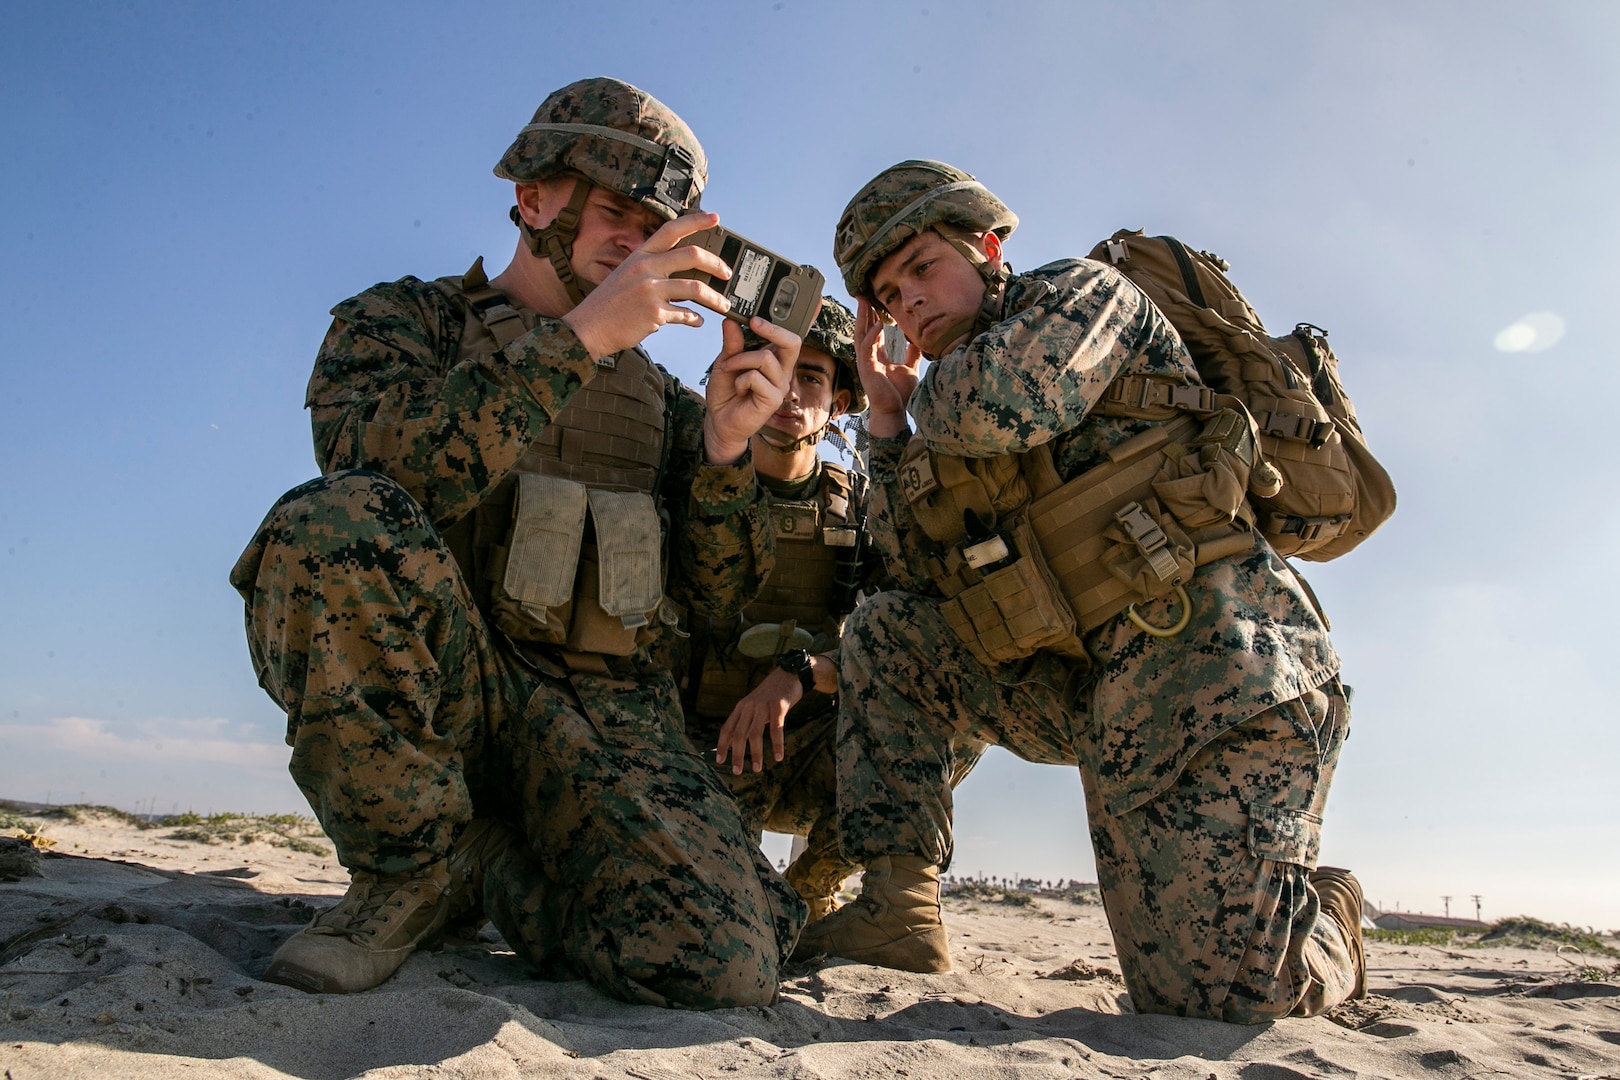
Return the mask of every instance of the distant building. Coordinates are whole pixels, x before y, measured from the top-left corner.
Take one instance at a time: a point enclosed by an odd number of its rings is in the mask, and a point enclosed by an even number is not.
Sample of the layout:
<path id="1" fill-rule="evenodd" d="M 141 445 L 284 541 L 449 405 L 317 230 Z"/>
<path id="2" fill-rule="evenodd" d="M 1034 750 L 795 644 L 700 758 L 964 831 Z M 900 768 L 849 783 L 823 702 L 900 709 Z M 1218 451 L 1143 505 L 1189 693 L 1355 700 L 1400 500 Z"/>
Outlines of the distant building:
<path id="1" fill-rule="evenodd" d="M 1472 932 L 1489 929 L 1490 924 L 1474 919 L 1406 912 L 1373 913 L 1371 920 L 1376 928 L 1387 930 L 1414 930 L 1430 928 Z"/>

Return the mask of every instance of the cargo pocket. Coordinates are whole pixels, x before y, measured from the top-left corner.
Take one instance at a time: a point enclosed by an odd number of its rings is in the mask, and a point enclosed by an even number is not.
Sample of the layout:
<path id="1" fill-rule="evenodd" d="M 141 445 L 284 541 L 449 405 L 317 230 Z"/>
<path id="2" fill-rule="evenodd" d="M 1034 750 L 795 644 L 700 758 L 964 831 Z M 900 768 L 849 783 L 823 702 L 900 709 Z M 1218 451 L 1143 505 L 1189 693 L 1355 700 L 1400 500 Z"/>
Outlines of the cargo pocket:
<path id="1" fill-rule="evenodd" d="M 604 743 L 617 748 L 631 750 L 676 751 L 690 754 L 695 753 L 685 736 L 681 713 L 675 693 L 672 677 L 666 672 L 649 673 L 633 681 L 575 672 L 569 677 L 583 711 Z"/>
<path id="2" fill-rule="evenodd" d="M 1251 803 L 1249 809 L 1248 841 L 1251 853 L 1255 858 L 1299 865 L 1309 868 L 1316 867 L 1319 854 L 1322 818 L 1308 811 Z"/>

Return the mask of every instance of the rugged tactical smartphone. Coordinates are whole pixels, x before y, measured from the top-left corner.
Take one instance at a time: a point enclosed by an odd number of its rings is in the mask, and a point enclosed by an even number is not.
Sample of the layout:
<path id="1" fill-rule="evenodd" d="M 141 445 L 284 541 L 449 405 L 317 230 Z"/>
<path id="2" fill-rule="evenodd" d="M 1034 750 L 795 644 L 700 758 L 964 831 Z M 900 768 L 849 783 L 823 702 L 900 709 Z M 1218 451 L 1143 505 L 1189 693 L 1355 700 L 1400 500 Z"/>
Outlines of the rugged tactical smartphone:
<path id="1" fill-rule="evenodd" d="M 821 272 L 812 266 L 795 264 L 719 225 L 682 239 L 676 246 L 696 246 L 714 253 L 733 270 L 730 280 L 721 280 L 697 270 L 679 272 L 674 277 L 702 280 L 732 301 L 727 317 L 746 325 L 751 317 L 757 315 L 802 337 L 812 325 L 825 281 Z"/>

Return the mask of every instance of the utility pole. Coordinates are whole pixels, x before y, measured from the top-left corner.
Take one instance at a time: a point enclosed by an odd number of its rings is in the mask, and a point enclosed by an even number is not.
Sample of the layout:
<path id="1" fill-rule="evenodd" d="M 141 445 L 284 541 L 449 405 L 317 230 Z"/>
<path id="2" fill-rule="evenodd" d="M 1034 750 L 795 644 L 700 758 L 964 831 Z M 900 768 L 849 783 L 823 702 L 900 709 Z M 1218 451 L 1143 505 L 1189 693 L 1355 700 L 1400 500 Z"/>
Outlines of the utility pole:
<path id="1" fill-rule="evenodd" d="M 1481 894 L 1472 894 L 1471 897 L 1474 903 L 1476 911 L 1476 921 L 1483 921 L 1481 917 Z"/>
<path id="2" fill-rule="evenodd" d="M 1444 907 L 1444 915 L 1449 918 L 1449 905 L 1452 898 L 1451 896 L 1443 896 L 1441 897 Z"/>

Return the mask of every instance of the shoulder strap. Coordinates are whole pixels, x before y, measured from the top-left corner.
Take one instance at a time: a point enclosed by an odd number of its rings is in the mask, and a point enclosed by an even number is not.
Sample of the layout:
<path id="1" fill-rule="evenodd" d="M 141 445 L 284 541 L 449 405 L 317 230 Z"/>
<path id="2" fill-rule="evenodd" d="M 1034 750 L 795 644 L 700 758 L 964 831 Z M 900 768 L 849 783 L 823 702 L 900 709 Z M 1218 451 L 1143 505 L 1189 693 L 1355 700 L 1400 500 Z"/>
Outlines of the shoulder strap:
<path id="1" fill-rule="evenodd" d="M 498 347 L 503 349 L 525 332 L 521 317 L 504 293 L 490 285 L 483 267 L 483 260 L 480 255 L 462 279 L 463 294 L 474 312 L 497 343 Z"/>
<path id="2" fill-rule="evenodd" d="M 823 474 L 821 483 L 823 507 L 828 519 L 840 526 L 852 524 L 855 517 L 853 503 L 854 489 L 849 472 L 841 466 L 824 460 L 821 464 Z"/>

